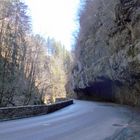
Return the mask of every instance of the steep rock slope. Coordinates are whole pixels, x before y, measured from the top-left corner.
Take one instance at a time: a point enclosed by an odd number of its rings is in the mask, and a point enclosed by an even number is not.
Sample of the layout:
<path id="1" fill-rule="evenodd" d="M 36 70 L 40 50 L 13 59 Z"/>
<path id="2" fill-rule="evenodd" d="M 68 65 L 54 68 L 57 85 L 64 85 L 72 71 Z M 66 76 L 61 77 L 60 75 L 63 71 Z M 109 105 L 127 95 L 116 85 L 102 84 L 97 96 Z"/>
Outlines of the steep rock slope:
<path id="1" fill-rule="evenodd" d="M 80 30 L 77 41 L 76 50 L 76 56 L 75 65 L 72 72 L 72 77 L 71 81 L 73 89 L 79 98 L 93 98 L 97 97 L 108 100 L 118 101 L 122 103 L 138 105 L 140 104 L 140 1 L 138 0 L 87 0 L 80 15 Z"/>

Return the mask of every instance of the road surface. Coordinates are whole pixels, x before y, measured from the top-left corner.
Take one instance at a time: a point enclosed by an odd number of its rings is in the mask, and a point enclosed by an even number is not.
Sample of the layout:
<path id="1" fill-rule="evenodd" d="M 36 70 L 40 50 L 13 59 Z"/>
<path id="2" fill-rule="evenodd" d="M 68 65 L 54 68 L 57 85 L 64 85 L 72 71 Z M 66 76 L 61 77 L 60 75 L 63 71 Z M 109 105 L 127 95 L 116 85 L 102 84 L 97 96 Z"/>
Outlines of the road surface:
<path id="1" fill-rule="evenodd" d="M 133 122 L 133 115 L 132 111 L 128 107 L 124 107 L 117 105 L 109 103 L 103 103 L 83 101 L 74 101 L 74 104 L 53 113 L 46 115 L 28 118 L 22 119 L 3 122 L 0 122 L 0 140 L 121 140 L 121 139 L 125 140 L 125 138 L 124 134 L 128 136 L 128 130 L 130 130 L 129 124 Z M 126 140 L 130 140 L 127 137 Z M 129 132 L 129 136 L 130 134 L 132 132 Z M 133 137 L 134 138 L 135 137 L 131 135 L 131 137 Z M 123 133 L 123 137 L 122 139 L 122 135 Z"/>

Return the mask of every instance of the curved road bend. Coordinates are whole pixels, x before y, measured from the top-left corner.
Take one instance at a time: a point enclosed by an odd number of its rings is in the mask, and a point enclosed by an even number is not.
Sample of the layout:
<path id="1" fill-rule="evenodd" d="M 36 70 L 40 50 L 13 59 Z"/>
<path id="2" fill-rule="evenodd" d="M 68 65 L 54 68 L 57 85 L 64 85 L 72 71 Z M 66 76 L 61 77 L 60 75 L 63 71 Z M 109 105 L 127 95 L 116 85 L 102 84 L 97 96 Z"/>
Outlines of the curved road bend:
<path id="1" fill-rule="evenodd" d="M 46 115 L 28 118 L 22 119 L 3 122 L 0 122 L 0 140 L 114 140 L 120 133 L 128 124 L 131 120 L 132 118 L 132 114 L 130 110 L 126 107 L 124 107 L 117 105 L 109 103 L 103 103 L 84 101 L 74 101 L 74 104 L 65 108 L 50 114 Z"/>

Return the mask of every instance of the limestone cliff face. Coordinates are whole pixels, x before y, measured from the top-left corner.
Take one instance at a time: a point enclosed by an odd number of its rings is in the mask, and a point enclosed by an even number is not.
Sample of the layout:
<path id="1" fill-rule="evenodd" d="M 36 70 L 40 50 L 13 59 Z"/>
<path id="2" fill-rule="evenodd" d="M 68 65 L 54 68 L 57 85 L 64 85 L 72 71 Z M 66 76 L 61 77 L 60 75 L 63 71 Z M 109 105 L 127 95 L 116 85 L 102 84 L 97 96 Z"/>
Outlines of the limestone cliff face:
<path id="1" fill-rule="evenodd" d="M 77 41 L 76 52 L 76 63 L 73 69 L 72 74 L 72 82 L 73 88 L 78 97 L 98 97 L 109 100 L 114 100 L 118 101 L 122 103 L 133 104 L 140 104 L 140 1 L 138 0 L 90 0 L 85 3 L 84 9 L 81 13 L 80 18 L 80 30 Z"/>

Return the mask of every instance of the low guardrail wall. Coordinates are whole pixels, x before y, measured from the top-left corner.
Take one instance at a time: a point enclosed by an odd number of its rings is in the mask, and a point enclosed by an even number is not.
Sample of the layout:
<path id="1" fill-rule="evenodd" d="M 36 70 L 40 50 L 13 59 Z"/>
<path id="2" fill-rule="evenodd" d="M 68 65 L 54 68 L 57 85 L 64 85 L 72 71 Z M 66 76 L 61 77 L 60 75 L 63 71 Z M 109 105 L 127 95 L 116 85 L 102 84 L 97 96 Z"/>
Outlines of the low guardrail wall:
<path id="1" fill-rule="evenodd" d="M 64 101 L 57 103 L 49 105 L 34 105 L 26 106 L 12 107 L 8 107 L 0 108 L 0 121 L 15 119 L 30 117 L 40 115 L 44 115 L 55 111 L 63 108 L 72 104 L 73 104 L 73 100 L 67 100 L 69 101 Z"/>

